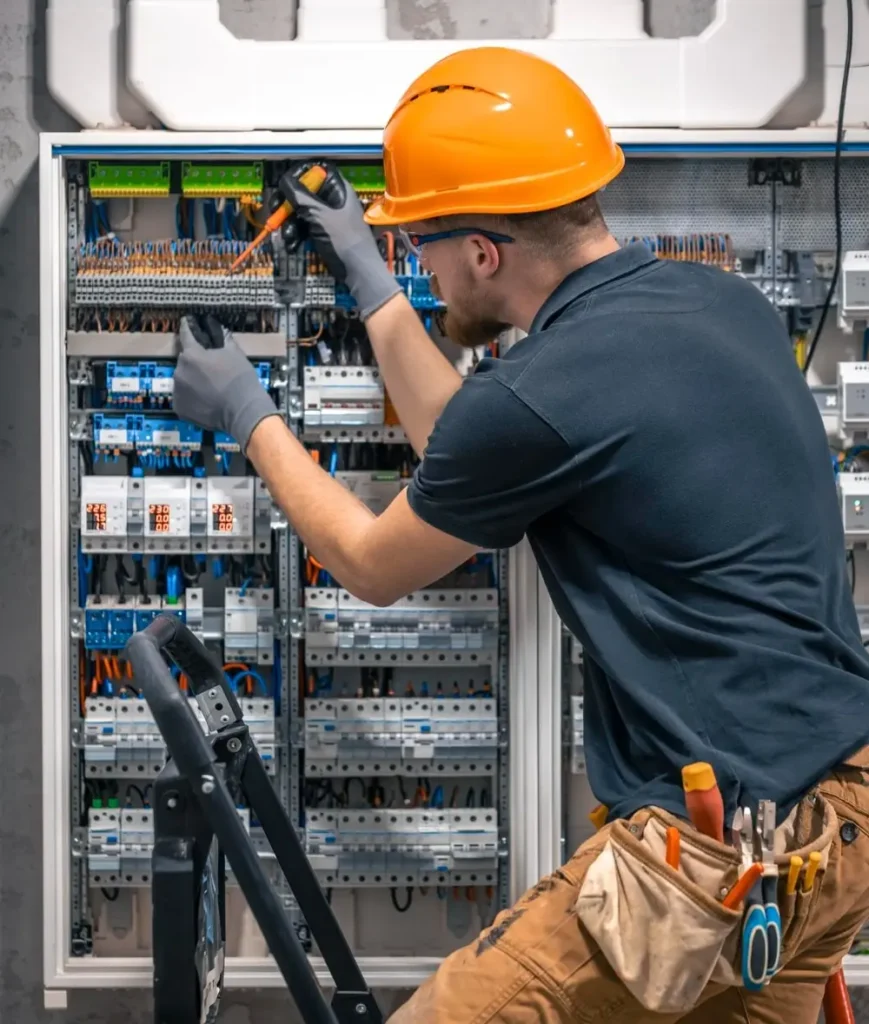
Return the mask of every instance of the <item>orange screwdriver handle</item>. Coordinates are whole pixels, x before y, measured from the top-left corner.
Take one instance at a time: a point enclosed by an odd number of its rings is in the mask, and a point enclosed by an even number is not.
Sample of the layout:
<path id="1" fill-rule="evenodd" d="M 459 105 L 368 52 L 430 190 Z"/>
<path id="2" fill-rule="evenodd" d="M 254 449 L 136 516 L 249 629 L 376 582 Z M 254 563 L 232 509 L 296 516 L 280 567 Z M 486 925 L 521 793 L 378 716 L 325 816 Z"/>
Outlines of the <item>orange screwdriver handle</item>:
<path id="1" fill-rule="evenodd" d="M 263 228 L 256 237 L 233 263 L 230 269 L 230 273 L 235 272 L 266 239 L 276 230 L 292 215 L 294 209 L 290 201 L 286 200 L 267 219 Z M 318 192 L 328 176 L 327 170 L 321 166 L 315 165 L 303 173 L 298 179 L 312 194 Z"/>
<path id="2" fill-rule="evenodd" d="M 682 770 L 682 778 L 686 807 L 690 821 L 698 831 L 720 842 L 724 842 L 724 814 L 723 801 L 712 766 L 704 762 L 698 762 L 685 766 Z"/>
<path id="3" fill-rule="evenodd" d="M 737 909 L 749 893 L 757 881 L 763 874 L 763 864 L 759 862 L 753 862 L 745 871 L 734 884 L 724 897 L 722 904 L 727 909 Z"/>

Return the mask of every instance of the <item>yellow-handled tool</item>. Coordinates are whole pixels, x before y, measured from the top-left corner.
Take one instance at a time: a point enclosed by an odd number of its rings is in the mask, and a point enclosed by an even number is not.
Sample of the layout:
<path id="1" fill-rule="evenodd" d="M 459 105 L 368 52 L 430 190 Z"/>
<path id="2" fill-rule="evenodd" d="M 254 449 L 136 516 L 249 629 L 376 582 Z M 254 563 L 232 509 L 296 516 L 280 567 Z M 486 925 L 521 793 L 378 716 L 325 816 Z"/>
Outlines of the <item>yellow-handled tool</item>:
<path id="1" fill-rule="evenodd" d="M 294 208 L 289 200 L 285 200 L 267 219 L 263 228 L 257 236 L 233 263 L 229 272 L 235 272 L 250 256 L 260 245 L 292 215 Z M 315 165 L 304 172 L 299 178 L 299 182 L 312 193 L 319 191 L 328 176 L 327 170 L 321 166 Z"/>

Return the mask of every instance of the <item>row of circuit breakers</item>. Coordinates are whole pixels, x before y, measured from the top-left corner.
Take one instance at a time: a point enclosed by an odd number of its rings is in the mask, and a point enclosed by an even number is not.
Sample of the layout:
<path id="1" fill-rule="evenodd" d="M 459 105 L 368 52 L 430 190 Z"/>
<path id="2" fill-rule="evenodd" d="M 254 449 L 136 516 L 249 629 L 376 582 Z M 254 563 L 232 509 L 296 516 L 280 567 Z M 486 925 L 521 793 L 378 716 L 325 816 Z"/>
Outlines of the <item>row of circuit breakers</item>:
<path id="1" fill-rule="evenodd" d="M 203 433 L 200 428 L 168 417 L 162 418 L 153 414 L 171 407 L 174 390 L 174 364 L 145 361 L 109 361 L 106 366 L 106 398 L 112 411 L 95 413 L 93 439 L 96 452 L 108 458 L 131 452 L 156 458 L 161 455 L 188 456 L 202 449 Z M 328 426 L 379 426 L 385 423 L 385 403 L 383 382 L 376 366 L 326 366 L 304 367 L 304 424 L 307 429 Z M 286 386 L 286 381 L 272 372 L 269 362 L 259 362 L 254 365 L 264 389 L 277 390 Z M 215 452 L 238 453 L 239 446 L 229 434 L 217 432 L 214 437 Z"/>

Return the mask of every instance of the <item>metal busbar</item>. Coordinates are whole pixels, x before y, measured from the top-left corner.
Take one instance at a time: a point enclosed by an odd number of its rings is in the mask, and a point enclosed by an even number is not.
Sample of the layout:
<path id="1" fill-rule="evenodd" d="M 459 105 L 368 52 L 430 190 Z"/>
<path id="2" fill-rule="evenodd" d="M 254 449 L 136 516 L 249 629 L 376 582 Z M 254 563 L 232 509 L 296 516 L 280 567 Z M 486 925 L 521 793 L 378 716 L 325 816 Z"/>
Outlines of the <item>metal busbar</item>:
<path id="1" fill-rule="evenodd" d="M 214 1020 L 223 973 L 224 857 L 228 862 L 306 1024 L 382 1024 L 382 1015 L 309 863 L 297 835 L 272 786 L 221 667 L 179 618 L 164 613 L 130 640 L 126 649 L 134 674 L 167 747 L 170 760 L 155 783 L 155 838 L 152 882 L 155 1024 L 196 1024 Z M 336 985 L 331 1005 L 326 1002 L 306 956 L 235 809 L 244 795 L 271 846 Z M 164 655 L 168 655 L 186 676 L 209 731 L 205 733 L 170 672 Z"/>

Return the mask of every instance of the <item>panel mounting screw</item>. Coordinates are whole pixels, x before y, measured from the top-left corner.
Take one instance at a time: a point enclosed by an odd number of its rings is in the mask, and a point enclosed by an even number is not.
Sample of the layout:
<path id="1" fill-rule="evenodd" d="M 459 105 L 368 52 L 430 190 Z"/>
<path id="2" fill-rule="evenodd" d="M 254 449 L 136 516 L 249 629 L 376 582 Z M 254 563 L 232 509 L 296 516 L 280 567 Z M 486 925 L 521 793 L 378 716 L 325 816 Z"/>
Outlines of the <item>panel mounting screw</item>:
<path id="1" fill-rule="evenodd" d="M 213 777 L 209 776 L 203 776 L 202 787 L 202 792 L 207 795 L 212 794 L 216 786 Z"/>
<path id="2" fill-rule="evenodd" d="M 355 1011 L 357 1015 L 365 1015 L 367 1012 L 367 1006 L 363 1003 L 357 1003 L 355 1007 Z"/>
<path id="3" fill-rule="evenodd" d="M 227 749 L 232 753 L 236 753 L 241 750 L 242 745 L 240 739 L 234 737 L 227 741 Z"/>
<path id="4" fill-rule="evenodd" d="M 168 798 L 166 802 L 168 808 L 174 809 L 178 806 L 178 802 L 177 798 L 173 796 Z"/>

